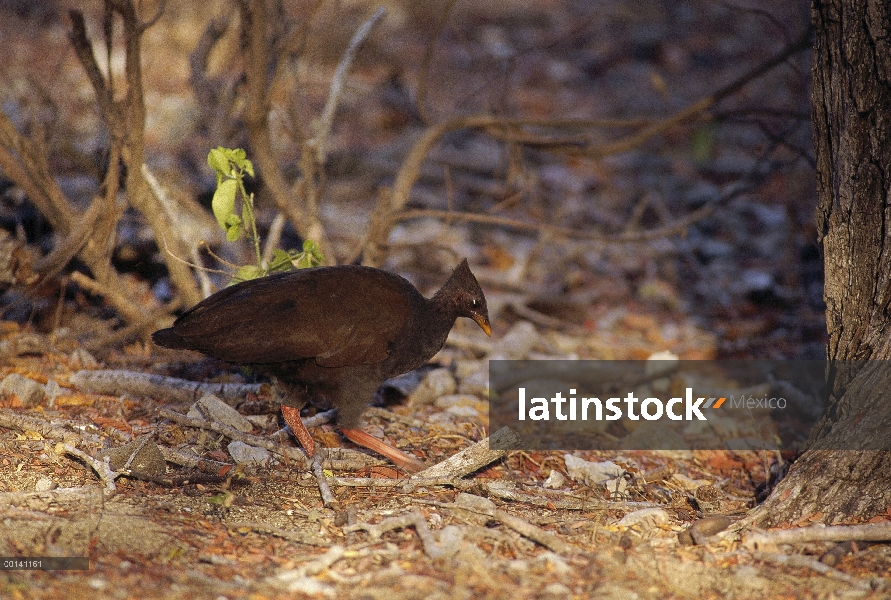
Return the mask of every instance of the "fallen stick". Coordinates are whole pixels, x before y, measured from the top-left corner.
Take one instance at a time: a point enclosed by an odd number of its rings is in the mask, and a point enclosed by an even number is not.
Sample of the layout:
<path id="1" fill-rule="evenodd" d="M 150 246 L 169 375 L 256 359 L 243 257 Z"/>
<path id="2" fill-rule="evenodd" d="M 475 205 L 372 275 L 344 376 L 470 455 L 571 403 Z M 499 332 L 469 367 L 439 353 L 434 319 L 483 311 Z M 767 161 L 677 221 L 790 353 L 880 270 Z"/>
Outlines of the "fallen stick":
<path id="1" fill-rule="evenodd" d="M 397 529 L 403 529 L 413 525 L 424 549 L 425 554 L 432 559 L 437 559 L 444 555 L 444 550 L 437 542 L 426 521 L 425 517 L 418 510 L 386 519 L 378 524 L 360 523 L 343 527 L 343 532 L 348 533 L 365 530 L 374 541 L 379 540 L 386 532 Z"/>
<path id="2" fill-rule="evenodd" d="M 460 478 L 481 468 L 505 456 L 506 450 L 490 450 L 490 442 L 506 449 L 518 447 L 520 441 L 518 436 L 507 427 L 503 427 L 488 437 L 441 462 L 412 476 L 411 479 Z"/>
<path id="3" fill-rule="evenodd" d="M 248 393 L 257 394 L 261 388 L 260 384 L 214 383 L 197 382 L 147 373 L 122 370 L 80 370 L 69 378 L 69 382 L 81 390 L 95 394 L 145 396 L 183 403 L 196 401 L 205 395 L 214 395 L 230 405 L 242 400 Z"/>
<path id="4" fill-rule="evenodd" d="M 329 508 L 338 509 L 339 507 L 331 491 L 326 478 L 318 455 L 313 457 L 311 464 L 312 472 L 316 479 L 324 507 Z"/>
<path id="5" fill-rule="evenodd" d="M 553 533 L 542 529 L 523 519 L 499 509 L 496 509 L 492 515 L 496 520 L 516 531 L 525 537 L 547 548 L 560 555 L 569 556 L 581 552 L 569 543 L 565 542 Z"/>
<path id="6" fill-rule="evenodd" d="M 68 443 L 61 443 L 57 448 L 57 454 L 61 450 L 82 460 L 93 469 L 105 485 L 104 492 L 105 497 L 108 498 L 116 494 L 116 486 L 113 480 L 121 474 L 113 471 L 107 462 L 96 459 Z"/>
<path id="7" fill-rule="evenodd" d="M 211 459 L 203 458 L 174 449 L 162 446 L 158 446 L 165 461 L 181 466 L 198 470 L 211 475 L 222 475 L 229 469 L 233 468 L 235 464 L 216 461 Z"/>
<path id="8" fill-rule="evenodd" d="M 482 483 L 482 489 L 489 496 L 515 502 L 520 502 L 534 506 L 545 507 L 551 510 L 580 510 L 584 511 L 603 510 L 636 510 L 644 508 L 657 508 L 662 506 L 658 503 L 638 501 L 611 501 L 595 498 L 582 498 L 563 492 L 555 492 L 538 489 L 533 493 L 527 493 L 517 488 L 515 484 L 501 480 L 493 480 Z"/>
<path id="9" fill-rule="evenodd" d="M 0 427 L 16 431 L 31 431 L 39 433 L 44 438 L 76 444 L 80 443 L 82 436 L 76 433 L 55 426 L 50 422 L 39 418 L 23 415 L 7 409 L 0 409 Z"/>
<path id="10" fill-rule="evenodd" d="M 742 545 L 750 550 L 763 550 L 775 548 L 782 544 L 791 544 L 818 541 L 884 541 L 891 540 L 891 523 L 885 522 L 859 525 L 843 526 L 816 526 L 794 529 L 771 531 L 755 531 L 746 535 Z"/>
<path id="11" fill-rule="evenodd" d="M 524 519 L 500 509 L 490 499 L 472 494 L 462 493 L 457 495 L 455 502 L 451 503 L 432 503 L 458 512 L 465 511 L 478 514 L 497 521 L 508 527 L 523 536 L 541 545 L 558 554 L 569 556 L 580 553 L 579 549 L 564 541 L 556 535 L 540 528 Z"/>

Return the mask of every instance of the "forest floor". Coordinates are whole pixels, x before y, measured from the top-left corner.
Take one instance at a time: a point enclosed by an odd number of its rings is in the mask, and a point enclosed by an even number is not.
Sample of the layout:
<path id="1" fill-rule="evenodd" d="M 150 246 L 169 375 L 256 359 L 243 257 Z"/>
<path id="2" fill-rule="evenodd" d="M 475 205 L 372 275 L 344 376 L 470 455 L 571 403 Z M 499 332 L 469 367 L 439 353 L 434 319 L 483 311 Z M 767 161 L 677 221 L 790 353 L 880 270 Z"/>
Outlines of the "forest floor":
<path id="1" fill-rule="evenodd" d="M 418 481 L 346 441 L 327 423 L 313 426 L 333 500 L 323 503 L 319 484 L 293 440 L 276 435 L 281 425 L 267 385 L 257 385 L 238 368 L 193 354 L 160 349 L 128 329 L 101 299 L 58 277 L 35 292 L 13 287 L 2 296 L 0 331 L 0 553 L 7 557 L 88 556 L 89 570 L 0 570 L 0 598 L 256 598 L 302 597 L 419 598 L 823 598 L 886 597 L 891 555 L 887 545 L 860 544 L 856 552 L 836 552 L 833 542 L 757 543 L 757 530 L 732 525 L 747 515 L 789 453 L 747 450 L 506 451 L 471 472 Z M 489 300 L 493 337 L 460 320 L 430 368 L 386 385 L 363 428 L 435 466 L 489 436 L 489 359 L 644 359 L 663 351 L 685 359 L 820 359 L 825 352 L 821 262 L 814 229 L 815 177 L 810 137 L 810 54 L 793 53 L 705 112 L 619 151 L 599 152 L 629 127 L 534 131 L 526 141 L 493 131 L 457 131 L 443 137 L 426 158 L 409 209 L 466 212 L 504 219 L 504 223 L 466 222 L 429 216 L 402 221 L 393 231 L 383 267 L 408 277 L 426 294 L 436 289 L 461 257 L 467 256 Z M 492 2 L 456 3 L 425 60 L 444 6 L 393 1 L 353 65 L 329 141 L 322 211 L 338 262 L 352 256 L 377 195 L 430 122 L 479 113 L 531 119 L 640 119 L 662 122 L 784 51 L 808 25 L 808 5 L 710 2 Z M 0 34 L 12 60 L 0 68 L 3 110 L 19 128 L 44 131 L 60 186 L 81 207 L 97 192 L 106 138 L 92 91 L 68 43 L 66 10 L 84 5 L 90 37 L 101 37 L 101 4 L 0 2 Z M 235 9 L 227 4 L 171 2 L 143 39 L 147 164 L 173 197 L 194 206 L 207 205 L 215 181 L 205 159 L 212 146 L 248 147 L 236 114 L 220 114 L 212 127 L 190 88 L 188 59 L 209 19 Z M 273 98 L 275 146 L 282 164 L 299 165 L 300 144 L 321 112 L 335 66 L 354 32 L 378 5 L 346 3 L 295 3 L 281 14 L 282 23 L 303 23 L 301 52 L 292 56 Z M 119 224 L 113 258 L 133 300 L 154 311 L 176 296 L 142 217 L 128 210 Z M 52 229 L 18 189 L 1 178 L 0 225 L 11 236 L 45 253 L 53 247 Z M 192 411 L 203 395 L 182 381 L 247 386 L 221 398 L 248 418 L 243 432 Z M 208 67 L 221 86 L 240 87 L 236 18 Z M 209 211 L 197 218 L 215 251 L 237 264 L 251 249 L 224 244 Z M 694 214 L 683 230 L 617 241 L 616 236 L 660 229 Z M 777 529 L 817 529 L 821 515 L 804 516 Z M 259 188 L 258 203 L 264 236 L 275 216 Z M 130 475 L 112 477 L 93 458 L 113 448 L 111 466 Z M 300 243 L 292 229 L 285 229 L 284 245 Z M 879 526 L 891 519 L 891 511 L 868 520 Z M 123 68 L 113 52 L 111 70 Z"/>

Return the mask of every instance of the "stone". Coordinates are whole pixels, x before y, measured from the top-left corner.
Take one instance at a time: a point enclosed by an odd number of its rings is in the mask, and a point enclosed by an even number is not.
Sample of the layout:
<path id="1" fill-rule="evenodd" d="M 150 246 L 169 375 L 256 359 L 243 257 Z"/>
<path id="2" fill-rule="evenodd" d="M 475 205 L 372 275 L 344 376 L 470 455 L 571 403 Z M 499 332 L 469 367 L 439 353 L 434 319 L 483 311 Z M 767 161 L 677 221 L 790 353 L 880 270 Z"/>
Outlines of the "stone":
<path id="1" fill-rule="evenodd" d="M 240 465 L 250 467 L 263 468 L 268 464 L 272 456 L 270 452 L 263 448 L 252 446 L 237 440 L 229 443 L 227 449 L 235 462 Z"/>
<path id="2" fill-rule="evenodd" d="M 11 373 L 4 378 L 0 385 L 0 392 L 7 394 L 13 394 L 17 396 L 25 407 L 33 407 L 38 405 L 45 400 L 45 394 L 44 387 L 38 382 L 15 373 Z"/>
<path id="3" fill-rule="evenodd" d="M 190 418 L 203 419 L 223 424 L 245 433 L 250 432 L 253 428 L 253 424 L 236 410 L 215 396 L 211 395 L 205 395 L 198 400 L 190 409 L 187 414 Z"/>

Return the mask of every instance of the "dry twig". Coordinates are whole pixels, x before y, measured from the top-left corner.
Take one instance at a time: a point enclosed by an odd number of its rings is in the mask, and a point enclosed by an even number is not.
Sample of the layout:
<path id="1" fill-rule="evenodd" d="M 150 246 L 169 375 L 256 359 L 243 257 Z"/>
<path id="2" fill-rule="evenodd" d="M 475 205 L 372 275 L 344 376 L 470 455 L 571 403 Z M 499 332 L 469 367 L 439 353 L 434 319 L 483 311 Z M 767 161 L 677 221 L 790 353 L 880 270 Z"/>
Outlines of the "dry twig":
<path id="1" fill-rule="evenodd" d="M 230 404 L 240 401 L 248 394 L 257 394 L 260 390 L 260 384 L 211 383 L 197 382 L 147 373 L 122 370 L 81 370 L 70 376 L 69 381 L 80 390 L 98 394 L 145 396 L 183 403 L 196 401 L 205 395 L 213 395 Z"/>
<path id="2" fill-rule="evenodd" d="M 82 460 L 93 469 L 105 485 L 104 493 L 106 498 L 113 496 L 117 492 L 114 480 L 121 474 L 112 470 L 107 462 L 96 459 L 75 447 L 69 443 L 61 443 L 56 450 L 61 450 Z"/>
<path id="3" fill-rule="evenodd" d="M 509 428 L 504 427 L 485 439 L 439 463 L 414 475 L 411 479 L 450 478 L 458 478 L 473 472 L 504 456 L 506 450 L 490 450 L 493 440 L 496 445 L 503 448 L 518 447 L 520 439 Z"/>
<path id="4" fill-rule="evenodd" d="M 220 476 L 224 474 L 226 470 L 235 467 L 230 463 L 226 463 L 200 457 L 163 446 L 158 447 L 165 461 L 188 468 L 196 469 L 211 475 Z"/>
<path id="5" fill-rule="evenodd" d="M 318 454 L 316 454 L 312 459 L 311 464 L 312 472 L 316 479 L 319 489 L 323 504 L 327 508 L 337 508 L 337 503 L 331 491 Z"/>
<path id="6" fill-rule="evenodd" d="M 495 510 L 491 516 L 503 524 L 518 532 L 525 537 L 559 554 L 566 556 L 570 556 L 580 551 L 570 544 L 569 544 L 553 533 L 544 530 L 521 518 L 501 510 Z"/>
<path id="7" fill-rule="evenodd" d="M 449 486 L 461 490 L 470 489 L 478 485 L 478 482 L 446 477 L 416 480 L 414 477 L 393 479 L 381 478 L 338 477 L 333 480 L 334 484 L 345 487 L 399 487 L 402 493 L 412 493 L 416 488 L 423 487 Z"/>
<path id="8" fill-rule="evenodd" d="M 820 541 L 886 541 L 891 540 L 891 523 L 884 522 L 858 525 L 840 526 L 815 526 L 803 528 L 771 531 L 754 531 L 747 534 L 744 538 L 743 545 L 750 550 L 763 550 L 774 549 L 782 544 L 793 544 Z"/>
<path id="9" fill-rule="evenodd" d="M 502 480 L 487 481 L 481 488 L 489 496 L 516 502 L 522 502 L 533 506 L 546 507 L 552 510 L 632 510 L 660 507 L 660 504 L 651 502 L 619 501 L 610 501 L 599 499 L 590 499 L 580 498 L 564 492 L 553 492 L 540 489 L 535 490 L 535 494 L 525 492 L 518 489 L 516 485 Z"/>
<path id="10" fill-rule="evenodd" d="M 403 529 L 410 526 L 414 527 L 422 544 L 425 554 L 432 559 L 436 559 L 444 555 L 443 550 L 436 541 L 435 537 L 428 527 L 425 517 L 418 510 L 409 513 L 389 518 L 377 524 L 359 523 L 343 527 L 344 533 L 360 531 L 366 531 L 373 540 L 378 540 L 387 532 L 398 529 Z"/>
<path id="11" fill-rule="evenodd" d="M 375 12 L 354 34 L 347 49 L 338 64 L 330 86 L 328 96 L 313 138 L 307 141 L 307 145 L 315 150 L 315 158 L 317 165 L 322 166 L 326 163 L 326 145 L 333 123 L 333 119 L 346 81 L 346 77 L 360 47 L 376 24 L 386 13 L 386 9 L 382 5 Z"/>
<path id="12" fill-rule="evenodd" d="M 38 418 L 19 414 L 8 409 L 0 409 L 0 427 L 16 431 L 33 431 L 39 433 L 42 437 L 59 441 L 63 441 L 70 444 L 76 445 L 80 443 L 82 438 L 79 434 L 59 428 L 48 422 Z"/>

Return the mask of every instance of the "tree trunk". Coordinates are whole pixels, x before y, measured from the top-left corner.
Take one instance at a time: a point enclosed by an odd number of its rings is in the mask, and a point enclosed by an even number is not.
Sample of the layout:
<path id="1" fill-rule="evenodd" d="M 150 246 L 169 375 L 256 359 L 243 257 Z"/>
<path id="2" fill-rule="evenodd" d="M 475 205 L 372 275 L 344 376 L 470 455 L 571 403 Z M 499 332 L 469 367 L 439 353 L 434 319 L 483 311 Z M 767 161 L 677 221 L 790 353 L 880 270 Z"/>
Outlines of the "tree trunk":
<path id="1" fill-rule="evenodd" d="M 753 517 L 761 526 L 808 520 L 830 523 L 870 517 L 891 508 L 891 403 L 881 396 L 890 383 L 876 384 L 889 369 L 876 362 L 891 359 L 891 138 L 891 4 L 886 0 L 814 0 L 812 11 L 816 33 L 813 70 L 814 88 L 812 105 L 818 188 L 817 230 L 824 252 L 826 313 L 829 338 L 827 357 L 834 361 L 863 360 L 855 366 L 845 362 L 829 371 L 830 406 L 812 435 L 813 448 L 796 461 L 785 478 Z M 841 440 L 856 430 L 870 451 L 836 450 L 847 445 Z"/>

